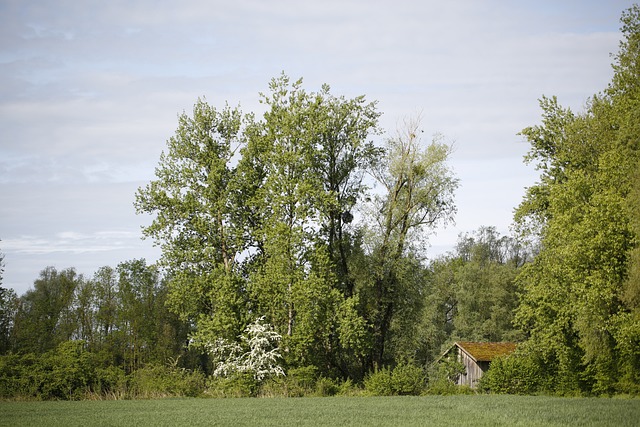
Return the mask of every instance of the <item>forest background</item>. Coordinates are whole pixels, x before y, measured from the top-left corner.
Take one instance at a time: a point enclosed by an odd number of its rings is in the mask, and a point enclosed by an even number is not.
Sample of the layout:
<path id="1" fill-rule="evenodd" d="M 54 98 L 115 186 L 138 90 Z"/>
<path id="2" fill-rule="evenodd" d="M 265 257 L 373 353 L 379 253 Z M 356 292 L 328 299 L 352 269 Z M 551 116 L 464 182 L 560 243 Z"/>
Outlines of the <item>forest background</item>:
<path id="1" fill-rule="evenodd" d="M 554 97 L 541 99 L 542 123 L 521 131 L 532 146 L 526 159 L 540 170 L 540 181 L 528 189 L 515 215 L 517 235 L 501 236 L 490 226 L 461 236 L 454 252 L 427 263 L 421 249 L 431 229 L 454 218 L 457 180 L 447 161 L 451 148 L 441 136 L 426 140 L 417 117 L 408 118 L 382 147 L 369 142 L 378 132 L 376 102 L 333 95 L 328 85 L 313 93 L 283 74 L 271 80 L 268 93 L 259 95 L 266 111 L 260 119 L 229 106 L 217 109 L 201 98 L 190 114 L 183 114 L 159 161 L 155 179 L 136 193 L 136 209 L 155 218 L 143 232 L 162 247 L 162 258 L 156 266 L 137 259 L 101 269 L 89 280 L 70 270 L 45 269 L 29 291 L 20 297 L 2 287 L 0 389 L 4 397 L 79 398 L 89 395 L 138 395 L 150 390 L 172 394 L 227 393 L 297 393 L 309 387 L 329 394 L 363 387 L 371 393 L 398 394 L 422 392 L 427 377 L 432 390 L 448 390 L 459 366 L 433 363 L 452 340 L 520 341 L 516 355 L 496 362 L 482 387 L 498 392 L 580 394 L 638 393 L 640 357 L 639 227 L 638 106 L 640 10 L 636 5 L 622 14 L 623 39 L 613 64 L 614 76 L 608 87 L 588 100 L 586 111 L 577 114 L 561 106 Z"/>

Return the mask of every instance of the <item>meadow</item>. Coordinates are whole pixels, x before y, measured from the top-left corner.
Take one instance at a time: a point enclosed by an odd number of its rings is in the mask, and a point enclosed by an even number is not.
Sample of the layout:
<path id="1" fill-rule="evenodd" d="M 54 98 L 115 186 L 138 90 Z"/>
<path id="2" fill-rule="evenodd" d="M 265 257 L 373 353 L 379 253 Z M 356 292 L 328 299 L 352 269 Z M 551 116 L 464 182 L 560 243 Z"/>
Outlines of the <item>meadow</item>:
<path id="1" fill-rule="evenodd" d="M 481 395 L 457 395 L 451 396 L 394 397 L 262 398 L 214 399 L 190 398 L 146 400 L 88 401 L 0 402 L 0 426 L 182 426 L 434 426 L 640 426 L 640 399 L 602 398 L 565 398 L 541 396 Z"/>

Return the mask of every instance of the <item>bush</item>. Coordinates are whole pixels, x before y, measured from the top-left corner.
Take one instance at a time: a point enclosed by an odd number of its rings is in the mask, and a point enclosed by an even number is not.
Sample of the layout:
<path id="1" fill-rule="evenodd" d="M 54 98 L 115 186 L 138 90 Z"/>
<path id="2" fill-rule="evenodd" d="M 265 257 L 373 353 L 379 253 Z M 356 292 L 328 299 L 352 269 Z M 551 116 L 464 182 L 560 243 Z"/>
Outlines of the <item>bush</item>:
<path id="1" fill-rule="evenodd" d="M 169 367 L 155 364 L 151 364 L 132 373 L 130 377 L 130 396 L 136 398 L 149 398 L 173 396 L 182 396 L 195 397 L 201 395 L 205 389 L 205 376 L 200 372 L 174 367 Z"/>
<path id="2" fill-rule="evenodd" d="M 386 367 L 369 374 L 364 380 L 364 385 L 366 394 L 376 396 L 389 396 L 393 395 L 391 375 L 391 370 Z"/>
<path id="3" fill-rule="evenodd" d="M 376 371 L 368 375 L 364 381 L 365 390 L 367 394 L 377 396 L 408 395 L 418 395 L 424 390 L 425 382 L 424 370 L 414 365 L 406 364 L 402 364 L 393 369 L 385 368 Z"/>
<path id="4" fill-rule="evenodd" d="M 461 386 L 456 384 L 457 380 L 461 374 L 465 372 L 465 367 L 461 362 L 457 361 L 455 357 L 452 356 L 442 359 L 437 363 L 431 366 L 429 370 L 429 379 L 428 383 L 427 394 L 443 395 L 470 394 L 475 392 L 468 386 Z"/>
<path id="5" fill-rule="evenodd" d="M 307 390 L 312 390 L 315 386 L 316 382 L 318 378 L 318 371 L 317 367 L 313 366 L 305 366 L 307 367 L 302 367 L 290 369 L 287 374 L 287 378 L 292 382 L 294 382 L 299 386 Z"/>
<path id="6" fill-rule="evenodd" d="M 538 391 L 542 382 L 540 373 L 537 364 L 530 359 L 524 356 L 519 356 L 514 354 L 506 357 L 500 357 L 493 360 L 490 368 L 482 377 L 479 384 L 481 390 L 501 394 L 531 394 Z"/>
<path id="7" fill-rule="evenodd" d="M 338 389 L 337 395 L 342 396 L 360 396 L 363 394 L 363 390 L 358 384 L 354 383 L 351 379 L 348 379 L 343 382 L 339 384 Z"/>
<path id="8" fill-rule="evenodd" d="M 424 390 L 426 381 L 425 375 L 423 369 L 414 365 L 408 364 L 398 365 L 392 372 L 391 379 L 391 387 L 395 394 L 402 395 L 420 395 L 423 390 Z"/>
<path id="9" fill-rule="evenodd" d="M 315 389 L 315 395 L 320 397 L 333 396 L 338 393 L 339 387 L 337 383 L 333 380 L 329 378 L 322 377 L 316 382 Z"/>
<path id="10" fill-rule="evenodd" d="M 39 369 L 37 367 L 38 358 L 33 354 L 20 355 L 14 354 L 9 355 L 0 356 L 0 398 L 6 399 L 9 398 L 39 398 L 38 387 L 39 381 L 36 380 L 38 376 Z"/>
<path id="11" fill-rule="evenodd" d="M 96 369 L 96 376 L 94 384 L 92 387 L 92 393 L 91 397 L 96 398 L 109 398 L 118 399 L 126 397 L 128 388 L 127 385 L 127 377 L 125 371 L 121 367 L 112 366 Z"/>
<path id="12" fill-rule="evenodd" d="M 251 373 L 239 373 L 228 377 L 222 377 L 212 376 L 207 382 L 205 394 L 206 396 L 218 398 L 229 398 L 252 397 L 257 395 L 259 388 L 259 384 L 258 382 Z"/>

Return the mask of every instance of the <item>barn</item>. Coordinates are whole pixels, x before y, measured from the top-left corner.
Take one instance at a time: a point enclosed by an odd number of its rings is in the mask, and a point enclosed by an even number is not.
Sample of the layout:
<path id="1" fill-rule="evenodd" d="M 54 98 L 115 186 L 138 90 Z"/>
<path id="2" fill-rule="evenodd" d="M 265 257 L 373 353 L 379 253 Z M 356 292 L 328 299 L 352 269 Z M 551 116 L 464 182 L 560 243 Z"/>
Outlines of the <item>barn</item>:
<path id="1" fill-rule="evenodd" d="M 454 343 L 439 359 L 456 355 L 458 361 L 462 363 L 465 368 L 465 372 L 458 377 L 457 384 L 469 386 L 474 389 L 482 376 L 489 368 L 491 361 L 496 357 L 510 354 L 516 349 L 516 344 L 509 342 L 464 342 L 460 341 Z"/>

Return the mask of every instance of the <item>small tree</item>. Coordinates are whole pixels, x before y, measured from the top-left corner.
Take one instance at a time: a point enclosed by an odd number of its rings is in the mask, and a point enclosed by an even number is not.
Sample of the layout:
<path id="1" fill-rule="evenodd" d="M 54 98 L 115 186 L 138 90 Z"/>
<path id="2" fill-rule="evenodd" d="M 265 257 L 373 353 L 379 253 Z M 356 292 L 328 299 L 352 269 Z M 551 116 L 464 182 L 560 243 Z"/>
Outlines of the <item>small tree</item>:
<path id="1" fill-rule="evenodd" d="M 192 338 L 191 345 L 204 348 L 213 358 L 215 368 L 213 374 L 220 377 L 230 377 L 237 373 L 251 373 L 256 381 L 260 381 L 273 376 L 285 376 L 284 369 L 278 364 L 282 357 L 278 345 L 283 337 L 273 330 L 270 324 L 264 322 L 264 315 L 253 323 L 247 326 L 244 332 L 240 337 L 241 343 L 230 342 L 221 337 L 209 342 L 199 334 Z"/>

